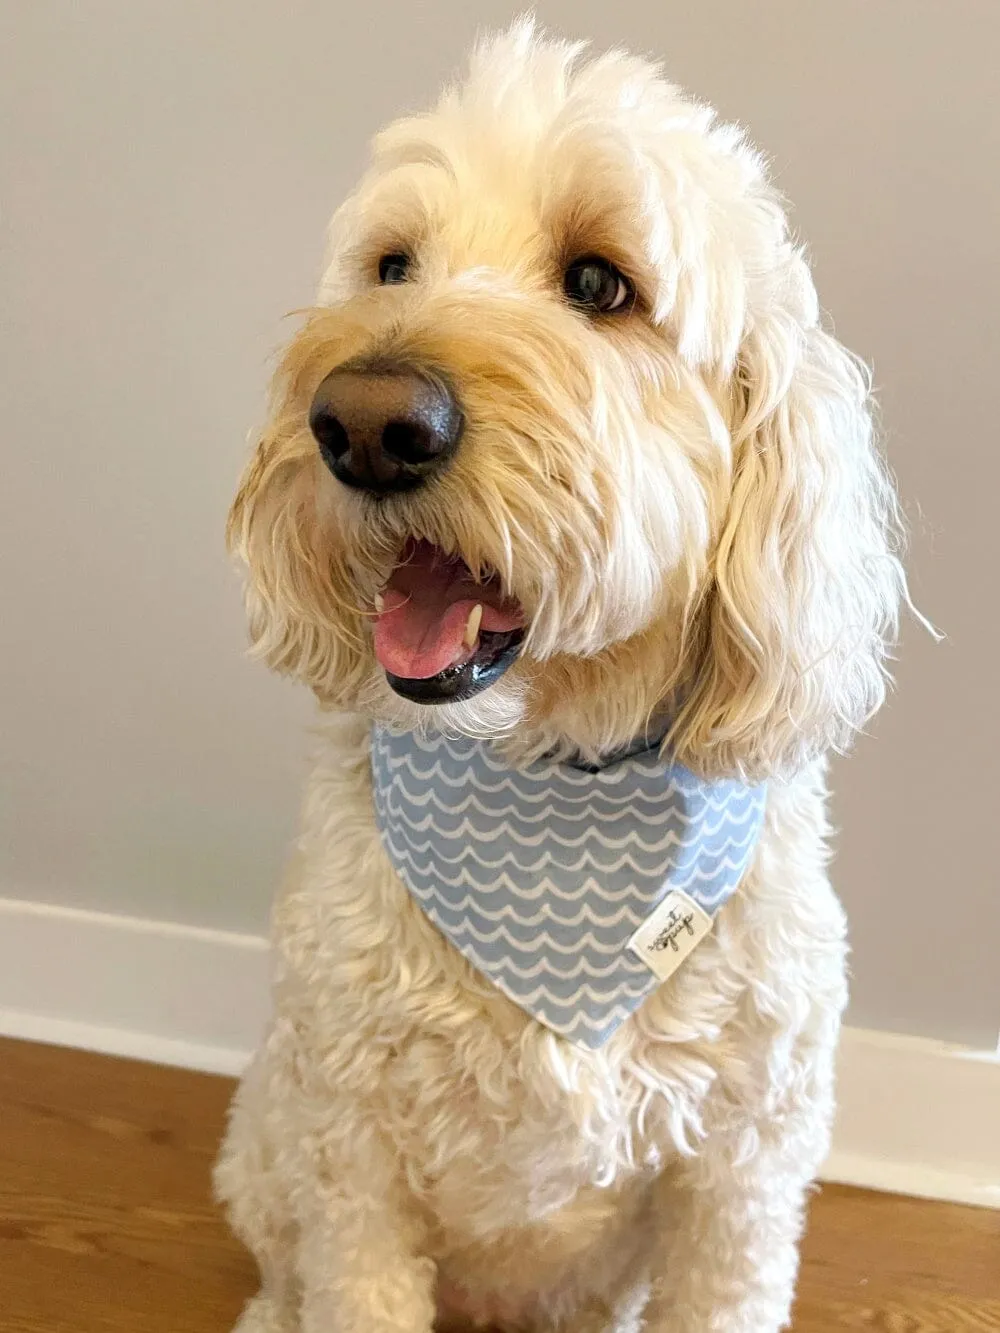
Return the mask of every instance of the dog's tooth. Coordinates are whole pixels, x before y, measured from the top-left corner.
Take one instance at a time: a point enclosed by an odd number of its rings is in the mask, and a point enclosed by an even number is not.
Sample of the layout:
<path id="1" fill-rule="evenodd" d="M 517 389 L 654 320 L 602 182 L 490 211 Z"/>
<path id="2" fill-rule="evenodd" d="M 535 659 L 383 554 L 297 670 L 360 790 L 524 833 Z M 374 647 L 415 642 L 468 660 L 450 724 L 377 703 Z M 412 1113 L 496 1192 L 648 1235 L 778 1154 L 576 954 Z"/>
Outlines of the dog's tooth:
<path id="1" fill-rule="evenodd" d="M 383 596 L 379 593 L 376 593 L 374 597 L 374 606 L 377 614 L 382 614 L 385 605 Z"/>
<path id="2" fill-rule="evenodd" d="M 483 608 L 481 604 L 477 604 L 470 613 L 464 635 L 464 644 L 470 650 L 474 649 L 478 639 L 483 613 Z"/>

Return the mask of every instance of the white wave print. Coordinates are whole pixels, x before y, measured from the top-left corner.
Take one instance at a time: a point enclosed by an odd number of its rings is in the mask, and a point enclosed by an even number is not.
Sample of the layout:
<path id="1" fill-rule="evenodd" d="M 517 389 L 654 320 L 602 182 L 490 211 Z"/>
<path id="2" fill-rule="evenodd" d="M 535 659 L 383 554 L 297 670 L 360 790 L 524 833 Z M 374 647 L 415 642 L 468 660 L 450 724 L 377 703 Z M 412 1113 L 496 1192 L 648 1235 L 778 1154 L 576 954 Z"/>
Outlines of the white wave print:
<path id="1" fill-rule="evenodd" d="M 528 889 L 503 871 L 485 881 L 478 880 L 470 871 L 464 870 L 454 877 L 435 875 L 415 862 L 405 849 L 397 849 L 390 838 L 386 838 L 399 872 L 405 875 L 408 889 L 424 902 L 439 901 L 450 906 L 454 900 L 441 892 L 443 884 L 453 890 L 472 890 L 460 900 L 489 916 L 487 905 L 493 897 L 516 898 L 519 902 L 532 903 L 544 900 L 571 903 L 587 898 L 609 904 L 631 903 L 634 913 L 639 915 L 636 926 L 671 889 L 683 890 L 706 911 L 710 911 L 729 895 L 736 883 L 738 863 L 726 861 L 732 872 L 717 883 L 718 872 L 700 871 L 696 867 L 686 876 L 677 874 L 668 879 L 645 887 L 632 883 L 613 889 L 591 876 L 577 883 L 574 889 L 563 888 L 557 878 L 544 877 Z"/>
<path id="2" fill-rule="evenodd" d="M 571 966 L 563 967 L 549 955 L 543 955 L 530 963 L 519 961 L 520 957 L 507 956 L 484 959 L 483 965 L 503 974 L 511 972 L 519 979 L 527 981 L 545 975 L 556 981 L 571 981 L 579 977 L 587 977 L 597 980 L 624 973 L 639 977 L 651 984 L 649 970 L 632 952 L 624 952 L 605 965 L 597 965 L 588 956 L 579 956 Z M 471 951 L 473 946 L 467 943 L 462 952 Z"/>
<path id="3" fill-rule="evenodd" d="M 547 986 L 539 985 L 529 990 L 515 987 L 508 981 L 519 1002 L 525 1005 L 536 1005 L 542 1002 L 561 1008 L 572 1014 L 576 1013 L 581 1002 L 585 1000 L 600 1006 L 632 999 L 642 1000 L 650 988 L 644 980 L 641 986 L 634 983 L 622 983 L 607 989 L 598 989 L 587 983 L 581 984 L 572 995 L 564 1000 L 553 994 Z M 602 1014 L 600 1021 L 605 1022 Z"/>
<path id="4" fill-rule="evenodd" d="M 554 1006 L 540 1005 L 533 1015 L 542 1023 L 575 1041 L 579 1040 L 583 1044 L 594 1047 L 601 1045 L 614 1030 L 634 1012 L 638 1005 L 617 1004 L 604 1010 L 601 1015 L 592 1015 L 584 1011 L 578 1011 L 572 1019 L 561 1017 L 558 1009 Z"/>
<path id="5" fill-rule="evenodd" d="M 395 775 L 390 789 L 382 798 L 407 807 L 435 806 L 443 813 L 453 815 L 474 809 L 493 818 L 502 813 L 516 817 L 520 822 L 533 823 L 553 817 L 574 822 L 599 817 L 602 824 L 624 820 L 633 821 L 637 812 L 644 823 L 660 823 L 685 816 L 704 821 L 704 834 L 708 838 L 743 812 L 756 810 L 758 801 L 744 794 L 729 798 L 697 796 L 674 784 L 669 784 L 654 797 L 652 793 L 643 793 L 642 798 L 656 813 L 637 811 L 637 803 L 616 802 L 611 812 L 596 808 L 595 802 L 566 804 L 561 792 L 552 789 L 530 794 L 530 801 L 539 808 L 525 811 L 522 804 L 522 794 L 514 783 L 507 782 L 490 789 L 470 780 L 462 785 L 471 789 L 462 800 L 443 799 L 433 784 L 417 791 L 408 786 L 401 771 Z M 481 801 L 477 794 L 496 797 L 509 791 L 517 800 L 502 806 L 495 800 Z M 706 810 L 719 817 L 713 822 L 705 817 Z M 407 772 L 406 776 L 420 780 L 418 776 Z"/>
<path id="6" fill-rule="evenodd" d="M 510 776 L 515 773 L 518 779 L 550 784 L 555 780 L 560 786 L 577 787 L 586 795 L 596 790 L 630 784 L 632 775 L 628 767 L 615 765 L 596 774 L 560 762 L 539 760 L 518 770 L 512 770 L 507 762 L 489 747 L 470 742 L 466 753 L 451 750 L 451 757 L 467 765 L 495 774 Z M 649 752 L 637 761 L 650 767 L 662 767 L 666 772 L 669 766 L 651 758 Z M 435 747 L 430 748 L 419 747 L 427 754 L 434 753 Z"/>
<path id="7" fill-rule="evenodd" d="M 393 735 L 382 729 L 373 743 L 373 753 L 378 755 L 393 769 L 409 766 L 416 772 L 418 754 L 430 761 L 427 770 L 451 768 L 453 777 L 460 778 L 470 770 L 481 780 L 484 773 L 521 783 L 578 788 L 583 799 L 622 786 L 629 787 L 633 779 L 633 768 L 642 767 L 662 780 L 675 780 L 697 789 L 701 783 L 688 769 L 655 757 L 651 751 L 630 761 L 628 766 L 615 765 L 596 774 L 559 762 L 540 761 L 514 770 L 485 743 L 473 741 L 455 742 L 439 736 Z"/>
<path id="8" fill-rule="evenodd" d="M 532 835 L 522 835 L 505 822 L 499 821 L 493 830 L 478 829 L 468 818 L 463 818 L 457 828 L 447 836 L 451 838 L 465 836 L 492 843 L 508 839 L 519 846 L 532 848 L 554 843 L 560 847 L 570 849 L 580 848 L 596 838 L 604 848 L 617 849 L 632 846 L 650 854 L 676 847 L 682 848 L 689 845 L 690 839 L 681 839 L 672 829 L 654 842 L 648 842 L 632 827 L 621 837 L 613 837 L 603 833 L 597 834 L 590 828 L 576 837 L 564 838 L 550 828 L 544 828 Z M 431 832 L 439 837 L 443 836 L 435 824 L 433 814 L 428 814 L 419 819 L 407 820 L 407 830 L 415 850 L 426 850 L 433 846 L 433 842 L 417 843 L 411 838 L 413 833 Z"/>
<path id="9" fill-rule="evenodd" d="M 522 847 L 539 847 L 547 841 L 566 851 L 580 846 L 584 848 L 577 860 L 571 860 L 560 852 L 547 847 L 535 861 L 530 861 L 513 850 L 507 850 L 494 860 L 482 855 L 476 842 L 468 842 L 457 855 L 446 855 L 442 846 L 460 842 L 463 837 L 481 837 L 481 831 L 463 825 L 454 832 L 447 833 L 421 819 L 418 831 L 437 835 L 417 842 L 408 827 L 400 831 L 413 855 L 433 858 L 435 866 L 473 864 L 492 872 L 507 864 L 527 873 L 538 872 L 557 865 L 562 873 L 577 873 L 589 869 L 614 874 L 626 868 L 640 875 L 655 873 L 660 863 L 641 864 L 627 851 L 609 863 L 598 860 L 596 853 L 615 851 L 614 841 L 593 830 L 579 839 L 562 840 L 552 830 L 544 830 L 530 839 L 522 839 L 502 821 L 491 832 L 489 842 L 502 844 L 506 838 Z M 715 865 L 742 868 L 745 859 L 731 860 L 730 852 L 744 853 L 757 838 L 757 823 L 751 811 L 742 822 L 733 825 L 734 832 L 722 843 L 711 848 Z M 651 856 L 670 847 L 687 850 L 700 845 L 694 833 L 684 839 L 675 836 L 671 843 L 669 834 L 655 844 L 647 844 L 641 840 L 632 844 Z M 397 855 L 404 855 L 398 841 L 393 845 Z M 455 882 L 439 872 L 438 877 L 445 883 Z M 739 837 L 735 833 L 736 828 L 743 830 Z"/>
<path id="10" fill-rule="evenodd" d="M 446 856 L 431 838 L 418 844 L 407 839 L 408 847 L 403 847 L 393 838 L 393 855 L 423 872 L 433 856 L 434 876 L 439 883 L 455 886 L 472 881 L 488 893 L 494 887 L 484 880 L 474 878 L 476 868 L 486 873 L 486 880 L 493 880 L 506 866 L 527 874 L 539 874 L 554 866 L 564 878 L 567 872 L 577 875 L 584 872 L 614 875 L 625 869 L 645 878 L 660 862 L 653 862 L 651 866 L 639 864 L 630 852 L 625 852 L 610 862 L 602 861 L 594 854 L 604 848 L 585 849 L 576 859 L 563 858 L 548 848 L 536 859 L 530 861 L 509 850 L 496 859 L 483 858 L 475 844 L 467 844 L 457 856 Z M 537 890 L 518 889 L 523 897 L 532 897 L 543 891 L 553 891 L 559 896 L 564 896 L 556 880 L 540 881 Z M 466 868 L 455 877 L 443 873 L 442 866 L 458 866 Z M 610 897 L 614 890 L 604 889 Z"/>
<path id="11" fill-rule="evenodd" d="M 505 977 L 509 986 L 521 995 L 537 988 L 547 989 L 557 1003 L 569 1003 L 563 996 L 564 990 L 571 996 L 580 992 L 583 987 L 607 990 L 610 977 L 616 990 L 625 985 L 637 996 L 656 984 L 656 978 L 634 955 L 627 953 L 616 956 L 602 972 L 576 972 L 565 977 L 550 971 L 548 965 L 551 960 L 546 956 L 534 960 L 527 954 L 509 954 L 499 961 L 490 950 L 482 948 L 474 939 L 466 937 L 459 946 L 460 952 L 482 970 L 489 969 L 492 975 Z"/>
<path id="12" fill-rule="evenodd" d="M 454 904 L 438 899 L 434 908 L 452 913 L 463 912 L 492 922 L 513 921 L 524 927 L 539 925 L 546 922 L 561 926 L 580 926 L 586 923 L 592 926 L 608 929 L 624 923 L 630 926 L 630 934 L 642 924 L 643 916 L 631 907 L 623 905 L 612 913 L 603 912 L 593 900 L 585 901 L 572 915 L 562 916 L 549 900 L 543 901 L 539 909 L 529 915 L 521 906 L 508 901 L 498 908 L 490 909 L 484 906 L 481 899 L 474 895 L 466 895 Z"/>
<path id="13" fill-rule="evenodd" d="M 503 978 L 508 989 L 526 1004 L 545 996 L 553 1003 L 565 1007 L 572 1006 L 582 998 L 598 1003 L 619 1000 L 626 996 L 631 999 L 640 1000 L 656 985 L 656 978 L 640 963 L 637 971 L 627 971 L 620 966 L 621 960 L 616 960 L 614 975 L 617 979 L 612 986 L 603 988 L 593 986 L 589 980 L 576 979 L 576 984 L 565 997 L 555 992 L 553 980 L 537 982 L 532 986 L 538 975 L 534 967 L 519 968 L 509 959 L 506 967 L 497 970 L 496 975 Z M 462 953 L 481 970 L 495 967 L 495 961 L 483 955 L 472 945 L 468 944 L 462 947 Z"/>
<path id="14" fill-rule="evenodd" d="M 539 805 L 545 800 L 543 808 L 528 812 L 523 807 L 523 802 L 504 804 L 485 804 L 473 790 L 460 800 L 444 802 L 433 784 L 422 791 L 413 791 L 408 788 L 400 772 L 394 782 L 393 793 L 401 803 L 416 808 L 434 806 L 443 813 L 457 815 L 473 810 L 490 819 L 515 817 L 523 824 L 538 823 L 551 817 L 556 798 L 549 792 L 532 794 L 531 801 Z M 661 825 L 667 818 L 677 818 L 677 812 L 668 809 L 665 814 L 662 807 L 665 793 L 655 798 L 651 795 L 644 797 L 657 813 L 649 814 L 637 808 L 628 810 L 628 817 L 644 824 Z M 577 802 L 569 806 L 560 800 L 558 816 L 561 821 L 570 822 L 593 821 L 595 812 L 593 803 Z M 514 784 L 504 784 L 512 793 L 518 794 Z M 626 804 L 628 797 L 623 797 L 615 806 Z M 615 818 L 601 811 L 603 818 Z M 500 793 L 505 787 L 497 787 L 496 794 Z M 377 792 L 377 799 L 382 799 L 382 794 Z"/>
<path id="15" fill-rule="evenodd" d="M 475 891 L 477 903 L 495 896 L 514 895 L 519 901 L 533 902 L 543 899 L 572 902 L 591 896 L 608 903 L 620 903 L 631 899 L 638 910 L 648 911 L 652 900 L 662 897 L 670 885 L 654 881 L 651 885 L 645 876 L 622 883 L 620 887 L 610 887 L 617 881 L 602 882 L 592 873 L 586 878 L 542 875 L 532 887 L 525 886 L 504 870 L 494 869 L 484 879 L 477 878 L 474 867 L 463 867 L 455 876 L 447 876 L 438 868 L 429 867 L 426 859 L 412 855 L 408 848 L 399 847 L 392 835 L 385 833 L 383 838 L 400 873 L 405 870 L 409 876 L 408 886 L 422 897 L 445 898 L 441 891 L 443 886 L 453 890 L 470 889 Z M 525 871 L 525 867 L 510 863 L 513 869 Z"/>
<path id="16" fill-rule="evenodd" d="M 424 770 L 408 760 L 386 761 L 386 768 L 405 772 L 419 782 L 441 784 L 450 789 L 472 788 L 485 795 L 495 795 L 509 791 L 521 801 L 529 804 L 552 801 L 554 790 L 552 784 L 536 783 L 537 790 L 532 790 L 522 778 L 514 778 L 509 773 L 496 783 L 485 782 L 481 775 L 472 773 L 464 775 L 450 772 L 442 760 L 437 760 Z M 559 783 L 555 789 L 559 799 L 573 806 L 592 800 L 600 800 L 609 804 L 627 806 L 635 799 L 635 792 L 625 792 L 614 795 L 603 790 L 589 795 L 567 791 Z M 683 792 L 685 787 L 673 779 L 664 779 L 674 793 Z"/>
<path id="17" fill-rule="evenodd" d="M 489 771 L 504 775 L 498 783 L 486 783 L 474 769 L 464 773 L 449 772 L 442 759 L 436 759 L 427 769 L 420 769 L 408 758 L 383 758 L 386 767 L 397 770 L 396 783 L 400 781 L 399 774 L 404 770 L 420 783 L 441 784 L 453 789 L 470 788 L 486 796 L 508 791 L 521 802 L 532 803 L 568 801 L 574 808 L 585 798 L 565 790 L 565 786 L 582 787 L 581 783 L 568 781 L 567 772 L 560 772 L 555 783 L 539 783 L 534 791 L 525 788 L 525 774 L 499 768 Z M 628 810 L 636 799 L 665 804 L 668 797 L 680 795 L 704 805 L 716 813 L 731 811 L 735 788 L 741 798 L 746 796 L 748 790 L 728 780 L 716 784 L 719 790 L 715 792 L 706 784 L 694 786 L 697 780 L 685 770 L 686 780 L 679 779 L 676 770 L 663 766 L 662 770 L 652 768 L 643 776 L 656 790 L 624 791 L 614 798 L 603 788 L 589 792 L 589 800 L 619 804 Z M 584 778 L 592 781 L 602 775 L 582 774 Z M 381 758 L 381 751 L 374 751 Z"/>
<path id="18" fill-rule="evenodd" d="M 569 944 L 564 944 L 545 930 L 541 930 L 531 951 L 537 952 L 543 949 L 569 956 L 575 956 L 583 949 L 588 955 L 599 954 L 609 957 L 618 957 L 622 951 L 622 944 L 603 945 L 590 931 L 583 932 Z M 507 927 L 502 924 L 492 931 L 480 931 L 467 919 L 448 931 L 454 941 L 468 936 L 482 944 L 494 944 L 502 941 L 508 951 L 506 956 L 526 950 L 526 946 L 508 931 Z M 444 926 L 435 908 L 427 911 L 436 924 Z"/>
<path id="19" fill-rule="evenodd" d="M 682 888 L 710 913 L 717 910 L 737 887 L 753 855 L 764 809 L 764 792 L 731 781 L 706 783 L 679 766 L 649 754 L 628 758 L 595 775 L 547 761 L 514 771 L 485 743 L 381 732 L 374 736 L 372 759 L 375 811 L 385 849 L 414 900 L 463 955 L 533 1017 L 574 1042 L 597 1048 L 659 982 L 626 947 L 635 929 L 670 889 Z"/>
<path id="20" fill-rule="evenodd" d="M 699 885 L 716 881 L 724 872 L 728 872 L 723 881 L 733 886 L 741 878 L 747 863 L 745 854 L 734 859 L 724 854 L 716 863 L 709 867 L 704 867 L 694 864 L 684 876 L 678 875 L 674 883 L 675 887 L 690 891 L 691 896 L 698 897 L 701 891 Z"/>

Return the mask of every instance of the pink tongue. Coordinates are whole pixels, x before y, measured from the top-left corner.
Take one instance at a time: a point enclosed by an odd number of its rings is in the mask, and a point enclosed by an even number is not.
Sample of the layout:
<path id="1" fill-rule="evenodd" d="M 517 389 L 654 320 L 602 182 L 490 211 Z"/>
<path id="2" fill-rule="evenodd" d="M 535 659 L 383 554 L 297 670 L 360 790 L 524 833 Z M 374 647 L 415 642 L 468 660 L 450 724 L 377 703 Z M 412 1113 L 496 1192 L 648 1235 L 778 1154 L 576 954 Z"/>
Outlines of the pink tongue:
<path id="1" fill-rule="evenodd" d="M 440 610 L 390 588 L 385 595 L 385 609 L 376 623 L 375 636 L 376 655 L 383 668 L 394 675 L 411 679 L 431 677 L 468 656 L 463 640 L 465 629 L 475 602 L 465 599 Z"/>
<path id="2" fill-rule="evenodd" d="M 483 607 L 481 629 L 500 633 L 515 629 L 524 622 L 518 606 L 503 600 L 497 587 L 477 584 L 463 562 L 448 558 L 427 543 L 412 544 L 383 594 L 384 608 L 376 621 L 374 639 L 376 657 L 385 670 L 405 679 L 426 679 L 467 660 L 475 650 L 467 648 L 463 641 L 468 620 L 477 603 Z"/>

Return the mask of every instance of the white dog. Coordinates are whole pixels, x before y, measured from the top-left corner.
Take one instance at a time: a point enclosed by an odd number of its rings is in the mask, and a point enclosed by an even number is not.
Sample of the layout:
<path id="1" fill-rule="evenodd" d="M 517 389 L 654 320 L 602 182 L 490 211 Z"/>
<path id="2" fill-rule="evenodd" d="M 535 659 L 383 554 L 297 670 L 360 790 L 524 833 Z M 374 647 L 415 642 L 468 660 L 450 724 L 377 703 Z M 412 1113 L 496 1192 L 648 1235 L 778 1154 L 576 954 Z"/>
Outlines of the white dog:
<path id="1" fill-rule="evenodd" d="M 828 1147 L 835 1043 L 845 996 L 844 917 L 827 881 L 826 753 L 844 747 L 885 696 L 885 659 L 904 591 L 894 493 L 873 443 L 866 375 L 819 323 L 813 282 L 758 155 L 739 132 L 662 80 L 656 68 L 618 53 L 591 60 L 522 23 L 477 48 L 468 77 L 428 114 L 397 122 L 377 138 L 372 168 L 334 218 L 319 301 L 283 357 L 270 420 L 231 512 L 230 541 L 249 567 L 250 626 L 259 655 L 312 687 L 323 711 L 320 755 L 306 795 L 301 840 L 274 918 L 276 1018 L 236 1098 L 216 1183 L 263 1279 L 239 1326 L 246 1333 L 427 1333 L 435 1326 L 710 1333 L 772 1333 L 788 1324 L 807 1189 Z M 655 846 L 653 913 L 657 972 L 643 970 L 634 939 L 609 945 L 598 927 L 555 939 L 560 900 L 583 895 L 585 921 L 619 929 L 600 903 L 634 901 L 630 853 L 595 875 L 591 847 L 646 847 L 593 814 L 621 773 L 640 787 L 614 818 L 682 822 Z M 677 846 L 710 856 L 713 828 L 692 810 L 730 810 L 745 799 L 748 835 L 724 844 L 715 917 L 678 869 Z M 509 788 L 514 803 L 491 812 L 515 842 L 490 860 L 492 832 L 462 821 Z M 557 837 L 556 805 L 578 783 L 588 814 L 578 840 Z M 585 877 L 561 888 L 547 870 L 572 843 Z M 536 780 L 544 798 L 537 840 L 515 833 Z M 545 1008 L 561 976 L 578 978 L 564 1013 Z M 522 937 L 474 928 L 483 918 L 538 926 Z M 479 884 L 476 867 L 520 866 Z M 486 956 L 501 936 L 518 958 Z M 487 911 L 500 889 L 522 899 Z"/>

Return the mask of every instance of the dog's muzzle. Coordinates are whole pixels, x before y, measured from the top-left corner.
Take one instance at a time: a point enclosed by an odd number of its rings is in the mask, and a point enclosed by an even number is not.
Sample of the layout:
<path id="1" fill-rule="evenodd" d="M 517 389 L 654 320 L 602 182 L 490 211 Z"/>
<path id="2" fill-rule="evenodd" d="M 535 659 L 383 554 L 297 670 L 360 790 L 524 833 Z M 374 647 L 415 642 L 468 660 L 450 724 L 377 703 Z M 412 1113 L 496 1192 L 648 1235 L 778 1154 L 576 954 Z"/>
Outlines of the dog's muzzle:
<path id="1" fill-rule="evenodd" d="M 327 375 L 317 390 L 310 409 L 309 423 L 323 458 L 333 475 L 345 485 L 380 495 L 412 490 L 441 468 L 453 456 L 463 432 L 464 418 L 451 390 L 438 377 L 431 377 L 403 363 L 383 362 L 346 364 Z"/>

